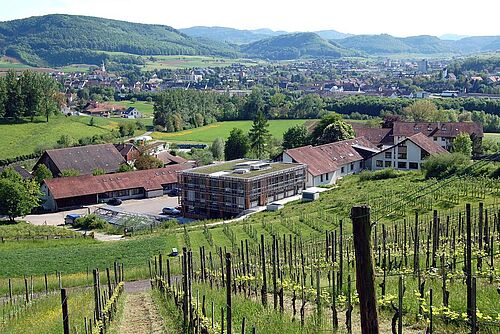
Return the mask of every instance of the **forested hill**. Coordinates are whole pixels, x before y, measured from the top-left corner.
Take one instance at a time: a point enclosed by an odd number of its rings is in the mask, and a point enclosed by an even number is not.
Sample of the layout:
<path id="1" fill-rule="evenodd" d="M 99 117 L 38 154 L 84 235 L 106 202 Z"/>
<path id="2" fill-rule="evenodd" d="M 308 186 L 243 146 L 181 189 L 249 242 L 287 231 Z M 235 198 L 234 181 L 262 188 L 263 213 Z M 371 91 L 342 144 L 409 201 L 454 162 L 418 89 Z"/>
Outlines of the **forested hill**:
<path id="1" fill-rule="evenodd" d="M 56 14 L 4 22 L 0 22 L 0 54 L 5 54 L 16 58 L 28 64 L 38 66 L 55 66 L 76 63 L 98 64 L 103 58 L 103 54 L 96 51 L 103 51 L 122 52 L 139 55 L 199 55 L 236 56 L 238 51 L 233 47 L 227 44 L 190 37 L 168 26 L 140 24 L 93 17 L 66 15 Z"/>
<path id="2" fill-rule="evenodd" d="M 266 58 L 273 60 L 283 60 L 296 59 L 304 57 L 331 57 L 335 58 L 345 56 L 355 55 L 356 53 L 340 46 L 333 42 L 330 42 L 313 33 L 294 33 L 292 34 L 282 35 L 269 38 L 245 45 L 241 46 L 242 52 L 252 57 Z"/>
<path id="3" fill-rule="evenodd" d="M 500 50 L 500 36 L 487 36 L 469 37 L 453 41 L 440 39 L 434 36 L 429 36 L 425 35 L 400 38 L 385 34 L 379 35 L 357 35 L 334 41 L 343 47 L 360 51 L 370 55 L 403 53 L 414 54 L 435 54 L 442 53 L 465 54 Z"/>

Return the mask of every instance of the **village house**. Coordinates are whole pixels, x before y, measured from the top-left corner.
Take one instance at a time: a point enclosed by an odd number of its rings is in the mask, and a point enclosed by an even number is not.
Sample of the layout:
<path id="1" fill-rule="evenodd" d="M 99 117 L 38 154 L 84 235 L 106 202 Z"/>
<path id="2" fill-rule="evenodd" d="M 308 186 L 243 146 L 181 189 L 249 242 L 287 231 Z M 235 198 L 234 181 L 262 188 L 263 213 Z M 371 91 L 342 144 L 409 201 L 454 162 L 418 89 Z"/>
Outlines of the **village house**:
<path id="1" fill-rule="evenodd" d="M 145 170 L 95 176 L 91 175 L 83 175 L 79 176 L 44 180 L 41 189 L 44 195 L 42 207 L 46 210 L 53 211 L 91 205 L 106 202 L 113 198 L 123 199 L 121 200 L 133 199 L 150 198 L 162 196 L 166 194 L 171 190 L 178 187 L 178 172 L 193 167 L 188 164 L 169 166 L 165 168 Z"/>
<path id="2" fill-rule="evenodd" d="M 387 127 L 379 128 L 370 128 L 358 123 L 350 123 L 358 137 L 365 137 L 373 144 L 381 148 L 386 148 L 400 142 L 409 137 L 413 136 L 414 134 L 421 133 L 430 138 L 438 145 L 447 150 L 450 151 L 452 147 L 453 141 L 460 133 L 468 133 L 473 143 L 473 152 L 475 155 L 480 154 L 482 139 L 484 135 L 482 125 L 474 122 L 400 122 L 398 121 L 390 123 Z"/>
<path id="3" fill-rule="evenodd" d="M 60 177 L 63 172 L 69 170 L 76 170 L 82 175 L 91 175 L 96 169 L 102 169 L 106 173 L 112 173 L 117 172 L 121 165 L 126 163 L 124 158 L 113 144 L 100 144 L 98 145 L 92 145 L 48 150 L 44 152 L 33 168 L 34 171 L 39 165 L 44 164 L 51 172 L 54 178 Z"/>
<path id="4" fill-rule="evenodd" d="M 227 218 L 234 217 L 248 210 L 267 205 L 275 201 L 301 194 L 305 184 L 306 165 L 291 163 L 277 163 L 273 162 L 239 159 L 222 163 L 199 167 L 183 171 L 179 174 L 179 184 L 181 188 L 181 204 L 184 217 L 203 219 L 208 218 Z"/>
<path id="5" fill-rule="evenodd" d="M 388 168 L 392 168 L 400 170 L 420 170 L 423 161 L 429 156 L 439 154 L 448 154 L 448 151 L 439 145 L 422 133 L 418 133 L 406 138 L 392 146 L 386 148 L 379 152 L 372 155 L 367 161 L 367 168 L 373 170 L 378 170 Z"/>
<path id="6" fill-rule="evenodd" d="M 276 159 L 286 163 L 301 163 L 308 166 L 306 180 L 306 187 L 335 184 L 337 180 L 347 175 L 357 173 L 365 168 L 364 160 L 380 150 L 364 137 L 358 137 L 358 138 L 326 144 L 318 146 L 306 146 L 286 150 Z"/>
<path id="7" fill-rule="evenodd" d="M 124 118 L 133 119 L 137 119 L 142 118 L 142 114 L 134 107 L 130 107 L 125 110 L 121 112 L 122 117 Z"/>
<path id="8" fill-rule="evenodd" d="M 184 157 L 176 156 L 174 155 L 165 150 L 155 154 L 156 158 L 160 160 L 164 163 L 164 166 L 179 164 L 184 164 L 188 162 L 189 161 L 183 158 Z"/>
<path id="9" fill-rule="evenodd" d="M 122 143 L 118 144 L 115 144 L 116 149 L 118 150 L 127 163 L 132 163 L 142 154 L 141 150 L 136 146 L 132 143 Z"/>

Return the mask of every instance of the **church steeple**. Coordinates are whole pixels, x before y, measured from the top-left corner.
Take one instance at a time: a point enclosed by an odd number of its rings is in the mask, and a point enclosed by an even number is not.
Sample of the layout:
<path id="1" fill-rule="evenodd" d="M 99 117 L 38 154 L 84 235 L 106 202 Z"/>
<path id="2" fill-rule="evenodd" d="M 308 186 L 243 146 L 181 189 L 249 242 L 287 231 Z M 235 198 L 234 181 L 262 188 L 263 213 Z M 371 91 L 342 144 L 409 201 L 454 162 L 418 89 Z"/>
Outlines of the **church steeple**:
<path id="1" fill-rule="evenodd" d="M 101 67 L 101 71 L 103 72 L 106 72 L 105 64 L 103 60 Z"/>

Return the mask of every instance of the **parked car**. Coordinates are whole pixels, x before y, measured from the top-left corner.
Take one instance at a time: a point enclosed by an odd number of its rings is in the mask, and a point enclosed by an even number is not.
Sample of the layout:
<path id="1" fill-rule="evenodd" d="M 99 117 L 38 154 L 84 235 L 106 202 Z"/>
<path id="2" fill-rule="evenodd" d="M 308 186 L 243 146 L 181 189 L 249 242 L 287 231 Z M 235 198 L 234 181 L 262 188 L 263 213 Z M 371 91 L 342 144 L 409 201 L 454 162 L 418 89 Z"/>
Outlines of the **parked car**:
<path id="1" fill-rule="evenodd" d="M 175 196 L 179 196 L 181 192 L 180 188 L 175 188 L 171 189 L 168 193 L 168 196 L 174 197 Z"/>
<path id="2" fill-rule="evenodd" d="M 162 213 L 166 215 L 177 215 L 181 214 L 181 211 L 173 207 L 166 207 L 162 209 Z"/>
<path id="3" fill-rule="evenodd" d="M 111 198 L 107 203 L 107 204 L 115 206 L 118 206 L 122 204 L 122 200 L 118 198 Z"/>
<path id="4" fill-rule="evenodd" d="M 171 251 L 170 256 L 178 256 L 178 249 L 176 248 L 172 248 L 172 253 Z"/>
<path id="5" fill-rule="evenodd" d="M 70 225 L 74 224 L 77 219 L 83 216 L 79 214 L 67 214 L 65 218 L 65 224 L 70 224 Z"/>

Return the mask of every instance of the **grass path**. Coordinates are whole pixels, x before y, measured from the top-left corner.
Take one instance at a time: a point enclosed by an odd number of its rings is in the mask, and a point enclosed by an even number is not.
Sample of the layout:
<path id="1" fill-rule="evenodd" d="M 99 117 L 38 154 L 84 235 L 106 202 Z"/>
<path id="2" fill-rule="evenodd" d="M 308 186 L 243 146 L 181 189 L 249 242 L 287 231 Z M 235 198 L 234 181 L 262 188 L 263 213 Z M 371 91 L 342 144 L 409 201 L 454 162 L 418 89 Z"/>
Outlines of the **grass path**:
<path id="1" fill-rule="evenodd" d="M 167 333 L 164 327 L 162 319 L 151 296 L 151 291 L 149 281 L 141 281 L 125 286 L 125 297 L 123 314 L 118 331 L 119 334 L 134 334 L 138 333 L 151 334 L 162 334 Z"/>

